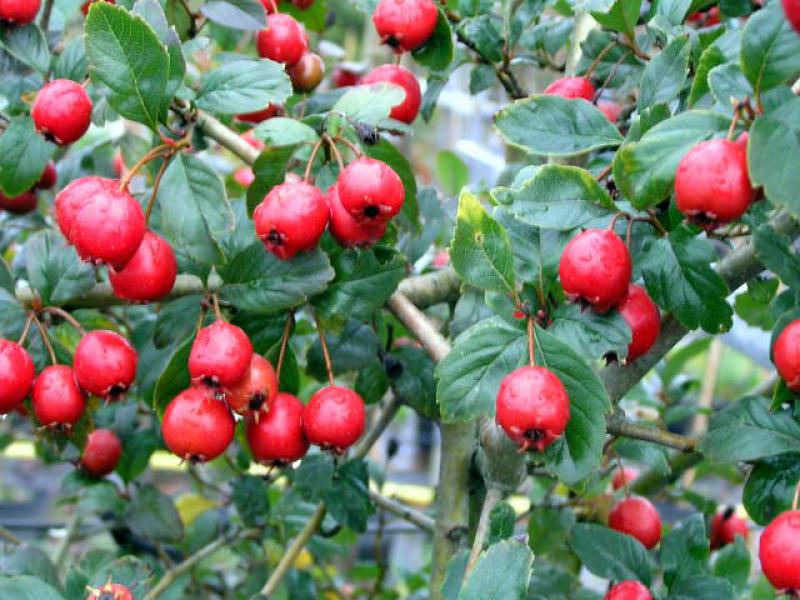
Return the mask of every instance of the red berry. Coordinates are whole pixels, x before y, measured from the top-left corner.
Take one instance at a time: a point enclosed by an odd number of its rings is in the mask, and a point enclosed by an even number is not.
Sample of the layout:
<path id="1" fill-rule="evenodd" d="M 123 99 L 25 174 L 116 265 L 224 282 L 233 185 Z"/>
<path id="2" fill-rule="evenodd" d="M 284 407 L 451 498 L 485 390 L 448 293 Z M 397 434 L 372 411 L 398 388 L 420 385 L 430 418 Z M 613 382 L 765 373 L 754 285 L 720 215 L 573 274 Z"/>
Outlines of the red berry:
<path id="1" fill-rule="evenodd" d="M 20 406 L 31 390 L 35 374 L 34 364 L 28 352 L 19 344 L 8 340 L 0 339 L 0 414 L 6 414 Z"/>
<path id="2" fill-rule="evenodd" d="M 628 324 L 631 330 L 632 338 L 628 348 L 627 357 L 628 362 L 632 361 L 648 352 L 658 338 L 660 331 L 660 314 L 658 308 L 643 287 L 634 284 L 630 284 L 626 295 L 618 306 L 618 310 Z"/>
<path id="3" fill-rule="evenodd" d="M 446 248 L 437 252 L 432 261 L 432 266 L 436 268 L 444 268 L 450 264 L 450 257 L 449 252 Z"/>
<path id="4" fill-rule="evenodd" d="M 363 433 L 365 422 L 365 407 L 361 396 L 354 391 L 344 387 L 336 386 L 331 386 L 320 389 L 312 396 L 303 413 L 303 429 L 309 442 L 338 454 L 342 453 L 355 443 Z"/>
<path id="5" fill-rule="evenodd" d="M 773 347 L 773 360 L 780 375 L 785 381 L 790 390 L 796 391 L 800 391 L 800 318 L 786 326 L 779 335 Z"/>
<path id="6" fill-rule="evenodd" d="M 797 0 L 782 0 L 783 9 L 787 19 L 793 28 L 800 34 L 800 2 Z"/>
<path id="7" fill-rule="evenodd" d="M 0 0 L 0 20 L 20 24 L 27 24 L 34 21 L 40 9 L 40 0 Z"/>
<path id="8" fill-rule="evenodd" d="M 634 580 L 627 580 L 614 585 L 605 596 L 603 600 L 652 600 L 652 596 L 648 588 L 638 581 Z"/>
<path id="9" fill-rule="evenodd" d="M 612 480 L 612 486 L 613 490 L 617 490 L 626 486 L 635 480 L 639 473 L 637 469 L 630 467 L 625 467 L 621 470 L 616 470 Z"/>
<path id="10" fill-rule="evenodd" d="M 750 182 L 745 148 L 735 142 L 721 139 L 715 139 L 701 142 L 693 147 L 681 160 L 677 169 L 675 179 L 675 194 L 677 207 L 689 220 L 710 228 L 738 219 L 746 212 L 754 199 L 754 192 Z"/>
<path id="11" fill-rule="evenodd" d="M 193 343 L 189 356 L 188 367 L 193 383 L 227 387 L 233 386 L 245 377 L 250 367 L 253 350 L 252 345 L 246 333 L 239 327 L 220 320 L 200 329 Z"/>
<path id="12" fill-rule="evenodd" d="M 405 93 L 405 98 L 401 103 L 394 106 L 391 111 L 389 117 L 403 123 L 410 124 L 417 118 L 421 103 L 421 91 L 418 81 L 412 72 L 402 66 L 389 64 L 376 67 L 363 77 L 361 83 L 367 85 L 373 85 L 383 83 L 395 84 L 403 89 Z"/>
<path id="13" fill-rule="evenodd" d="M 588 303 L 597 312 L 604 313 L 624 299 L 627 293 L 632 270 L 631 258 L 628 249 L 619 237 L 611 230 L 589 229 L 580 233 L 567 244 L 560 259 L 559 272 L 562 285 L 566 294 L 574 299 L 580 299 Z"/>
<path id="14" fill-rule="evenodd" d="M 746 521 L 736 515 L 733 509 L 730 508 L 725 511 L 714 516 L 711 522 L 710 533 L 710 548 L 713 550 L 719 549 L 729 544 L 734 543 L 737 536 L 741 536 L 746 541 L 749 535 L 749 532 Z"/>
<path id="15" fill-rule="evenodd" d="M 81 12 L 85 17 L 88 13 L 90 6 L 96 2 L 100 2 L 101 1 L 106 2 L 110 4 L 115 4 L 115 0 L 86 0 L 81 7 Z"/>
<path id="16" fill-rule="evenodd" d="M 301 459 L 306 453 L 309 447 L 309 443 L 305 436 L 302 419 L 305 406 L 293 395 L 286 393 L 279 393 L 269 406 L 269 410 L 266 414 L 260 413 L 257 419 L 249 418 L 246 432 L 248 443 L 254 458 L 257 462 L 271 466 L 284 466 Z"/>
<path id="17" fill-rule="evenodd" d="M 721 22 L 720 10 L 718 6 L 714 6 L 706 11 L 699 11 L 692 14 L 688 17 L 687 21 L 698 24 L 701 27 L 709 27 L 720 24 Z"/>
<path id="18" fill-rule="evenodd" d="M 361 157 L 350 163 L 340 174 L 337 181 L 339 197 L 343 207 L 360 223 L 384 223 L 399 213 L 404 203 L 405 191 L 402 181 L 397 173 L 384 162 L 367 157 Z"/>
<path id="19" fill-rule="evenodd" d="M 438 11 L 435 3 L 431 0 L 380 0 L 373 14 L 372 19 L 377 32 L 382 42 L 390 46 L 397 52 L 411 51 L 424 45 L 434 32 L 438 18 Z"/>
<path id="20" fill-rule="evenodd" d="M 368 246 L 374 243 L 382 237 L 386 231 L 387 223 L 382 221 L 374 223 L 361 224 L 342 206 L 338 191 L 338 187 L 335 183 L 328 191 L 326 197 L 330 210 L 330 232 L 339 244 L 346 247 Z"/>
<path id="21" fill-rule="evenodd" d="M 274 187 L 256 208 L 253 214 L 256 233 L 267 249 L 282 260 L 292 259 L 298 252 L 306 252 L 315 248 L 324 232 L 329 220 L 330 212 L 322 192 L 314 186 L 304 182 L 287 182 Z"/>
<path id="22" fill-rule="evenodd" d="M 343 66 L 337 66 L 334 70 L 331 76 L 331 83 L 334 88 L 338 88 L 349 87 L 355 85 L 359 82 L 360 77 L 359 73 Z"/>
<path id="23" fill-rule="evenodd" d="M 31 113 L 36 129 L 47 137 L 52 138 L 58 145 L 65 145 L 76 141 L 82 137 L 88 129 L 91 121 L 92 103 L 84 87 L 74 81 L 63 79 L 56 79 L 46 84 L 39 92 L 33 105 Z"/>
<path id="24" fill-rule="evenodd" d="M 240 137 L 252 147 L 260 152 L 265 149 L 265 145 L 263 141 L 255 137 L 252 130 L 242 133 Z"/>
<path id="25" fill-rule="evenodd" d="M 116 177 L 120 178 L 126 173 L 127 169 L 124 162 L 121 152 L 117 151 L 113 157 L 112 166 L 113 172 L 115 173 Z"/>
<path id="26" fill-rule="evenodd" d="M 39 422 L 46 427 L 54 427 L 61 426 L 68 428 L 76 423 L 82 417 L 85 407 L 85 396 L 79 387 L 73 369 L 64 365 L 55 365 L 44 368 L 34 382 L 32 393 L 32 404 L 34 413 Z"/>
<path id="27" fill-rule="evenodd" d="M 564 77 L 553 82 L 545 89 L 543 93 L 549 95 L 555 95 L 570 99 L 575 99 L 582 98 L 588 101 L 592 102 L 597 91 L 590 80 L 584 77 Z"/>
<path id="28" fill-rule="evenodd" d="M 255 175 L 253 171 L 250 167 L 241 167 L 234 172 L 233 176 L 234 180 L 241 186 L 245 188 L 249 187 L 255 180 Z"/>
<path id="29" fill-rule="evenodd" d="M 566 390 L 558 377 L 546 368 L 537 366 L 526 366 L 517 369 L 506 376 L 501 382 L 496 401 L 496 422 L 510 438 L 525 450 L 534 449 L 540 452 L 559 438 L 567 426 L 570 416 L 570 403 Z"/>
<path id="30" fill-rule="evenodd" d="M 177 274 L 177 265 L 174 252 L 170 244 L 163 238 L 157 234 L 148 230 L 145 234 L 139 247 L 133 256 L 121 270 L 109 269 L 109 279 L 115 296 L 128 301 L 145 303 L 159 300 L 167 296 L 173 288 Z"/>
<path id="31" fill-rule="evenodd" d="M 249 368 L 244 378 L 234 385 L 229 387 L 226 392 L 226 400 L 232 411 L 245 415 L 255 411 L 269 412 L 278 392 L 278 383 L 275 370 L 270 362 L 265 357 L 253 352 Z"/>
<path id="32" fill-rule="evenodd" d="M 185 460 L 206 462 L 215 459 L 225 451 L 233 440 L 235 429 L 235 422 L 233 417 L 225 403 L 217 399 L 209 388 L 202 386 L 187 389 L 180 393 L 170 402 L 165 411 L 162 423 L 162 432 L 165 444 L 172 452 Z"/>
<path id="33" fill-rule="evenodd" d="M 263 5 L 267 15 L 275 14 L 277 10 L 277 0 L 261 0 L 261 4 Z"/>
<path id="34" fill-rule="evenodd" d="M 292 4 L 296 7 L 301 10 L 306 10 L 310 8 L 314 4 L 314 0 L 290 0 Z"/>
<path id="35" fill-rule="evenodd" d="M 57 172 L 55 164 L 53 161 L 48 161 L 36 185 L 37 189 L 49 189 L 55 186 L 57 181 Z"/>
<path id="36" fill-rule="evenodd" d="M 33 212 L 37 209 L 38 201 L 36 193 L 32 190 L 15 197 L 8 197 L 0 192 L 0 208 L 12 214 L 19 215 L 27 214 Z"/>
<path id="37" fill-rule="evenodd" d="M 740 134 L 736 140 L 736 143 L 742 147 L 746 151 L 749 140 L 749 131 L 745 131 Z"/>
<path id="38" fill-rule="evenodd" d="M 264 109 L 250 113 L 246 113 L 237 115 L 236 119 L 243 122 L 254 123 L 259 123 L 263 121 L 283 114 L 283 107 L 275 104 L 269 104 Z"/>
<path id="39" fill-rule="evenodd" d="M 647 548 L 651 549 L 659 543 L 661 536 L 661 521 L 658 512 L 649 500 L 641 497 L 631 497 L 621 500 L 611 511 L 608 524 L 611 529 L 627 534 L 635 538 Z"/>
<path id="40" fill-rule="evenodd" d="M 137 251 L 145 234 L 145 222 L 144 213 L 139 203 L 126 191 L 121 191 L 117 180 L 91 176 L 75 180 L 60 192 L 55 198 L 56 219 L 63 234 L 75 247 L 81 258 L 96 263 L 106 263 L 117 269 L 124 267 Z"/>
<path id="41" fill-rule="evenodd" d="M 135 600 L 131 591 L 123 584 L 109 583 L 98 589 L 91 590 L 90 594 L 86 600 Z"/>
<path id="42" fill-rule="evenodd" d="M 111 400 L 120 398 L 134 382 L 138 363 L 138 354 L 128 340 L 116 333 L 108 330 L 96 330 L 86 334 L 77 345 L 74 357 L 74 369 L 77 380 L 82 389 L 95 396 Z"/>
<path id="43" fill-rule="evenodd" d="M 312 92 L 320 83 L 324 75 L 325 69 L 324 63 L 318 54 L 311 52 L 306 52 L 297 63 L 287 68 L 287 72 L 296 91 L 303 92 Z"/>
<path id="44" fill-rule="evenodd" d="M 114 471 L 120 459 L 122 452 L 122 446 L 120 440 L 112 430 L 106 429 L 96 429 L 89 434 L 80 461 L 80 467 L 92 477 L 102 478 Z"/>
<path id="45" fill-rule="evenodd" d="M 599 100 L 597 103 L 597 107 L 607 118 L 611 123 L 616 124 L 622 112 L 622 107 L 619 103 L 603 100 Z"/>
<path id="46" fill-rule="evenodd" d="M 781 514 L 768 525 L 762 534 L 760 541 L 759 555 L 763 573 L 774 587 L 781 592 L 794 593 L 800 592 L 800 544 L 800 510 L 791 510 Z"/>
<path id="47" fill-rule="evenodd" d="M 279 13 L 267 15 L 267 27 L 256 34 L 256 42 L 258 53 L 262 57 L 291 66 L 298 62 L 308 50 L 308 44 L 305 32 L 301 24 L 291 16 Z"/>

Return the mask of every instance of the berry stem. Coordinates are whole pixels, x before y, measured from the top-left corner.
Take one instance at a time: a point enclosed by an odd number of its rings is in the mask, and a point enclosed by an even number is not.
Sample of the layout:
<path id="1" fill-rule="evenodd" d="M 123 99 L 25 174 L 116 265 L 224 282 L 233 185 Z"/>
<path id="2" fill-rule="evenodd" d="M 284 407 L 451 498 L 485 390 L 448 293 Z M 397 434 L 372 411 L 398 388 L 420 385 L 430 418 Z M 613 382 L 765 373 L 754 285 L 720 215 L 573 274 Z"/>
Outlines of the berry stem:
<path id="1" fill-rule="evenodd" d="M 141 158 L 121 177 L 119 189 L 123 191 L 127 190 L 129 184 L 133 177 L 148 163 L 157 158 L 162 154 L 166 152 L 172 152 L 173 146 L 162 144 L 150 150 Z"/>
<path id="2" fill-rule="evenodd" d="M 363 157 L 363 152 L 360 147 L 341 136 L 336 139 L 346 146 L 358 158 Z"/>
<path id="3" fill-rule="evenodd" d="M 313 317 L 317 328 L 318 335 L 320 340 L 325 366 L 329 381 L 329 386 L 334 386 L 335 382 L 330 354 L 323 328 L 319 319 L 316 313 L 312 312 Z"/>
<path id="4" fill-rule="evenodd" d="M 734 137 L 736 128 L 740 117 L 740 106 L 737 101 L 734 106 L 734 113 L 726 137 L 727 141 L 732 141 Z"/>
<path id="5" fill-rule="evenodd" d="M 309 159 L 306 166 L 303 179 L 305 183 L 310 183 L 312 167 L 318 153 L 324 141 L 324 137 L 322 137 L 314 146 Z"/>
<path id="6" fill-rule="evenodd" d="M 622 481 L 623 486 L 624 494 L 626 498 L 630 497 L 630 491 L 627 479 L 625 475 L 624 468 L 622 463 L 620 454 L 614 450 L 616 456 L 617 464 Z"/>
<path id="7" fill-rule="evenodd" d="M 797 511 L 800 504 L 800 479 L 796 486 L 792 506 L 792 510 Z"/>
<path id="8" fill-rule="evenodd" d="M 528 346 L 529 359 L 529 363 L 531 366 L 535 366 L 535 358 L 534 345 L 535 341 L 534 318 L 530 314 L 527 318 Z"/>
<path id="9" fill-rule="evenodd" d="M 615 76 L 621 65 L 623 61 L 627 59 L 630 55 L 630 53 L 624 53 L 615 63 L 609 73 L 609 74 L 597 90 L 594 98 L 593 103 L 597 101 L 600 97 L 609 84 Z"/>
<path id="10" fill-rule="evenodd" d="M 619 43 L 615 40 L 613 40 L 605 46 L 597 56 L 590 65 L 584 74 L 584 78 L 590 79 L 596 69 L 604 57 Z"/>
<path id="11" fill-rule="evenodd" d="M 329 135 L 325 134 L 324 136 L 336 160 L 339 167 L 339 172 L 343 171 L 345 167 L 342 155 L 338 148 L 336 146 L 335 142 Z"/>
<path id="12" fill-rule="evenodd" d="M 616 225 L 617 221 L 621 218 L 626 218 L 629 222 L 632 218 L 630 214 L 624 211 L 620 211 L 615 213 L 612 218 L 607 228 L 609 231 L 613 231 Z"/>
<path id="13" fill-rule="evenodd" d="M 276 367 L 276 378 L 280 388 L 280 377 L 284 361 L 289 338 L 294 324 L 294 315 L 293 311 L 289 311 L 284 329 L 283 331 L 278 359 Z"/>
<path id="14" fill-rule="evenodd" d="M 39 331 L 42 338 L 43 343 L 47 350 L 52 364 L 54 365 L 58 364 L 54 349 L 49 339 L 47 331 L 38 318 L 34 317 L 34 323 Z"/>
<path id="15" fill-rule="evenodd" d="M 226 321 L 222 313 L 220 306 L 219 299 L 216 293 L 211 294 L 211 298 L 212 308 L 216 318 L 220 321 Z"/>
<path id="16" fill-rule="evenodd" d="M 29 313 L 25 323 L 24 328 L 19 339 L 17 343 L 21 346 L 26 340 L 32 324 L 36 314 L 32 311 Z"/>
<path id="17" fill-rule="evenodd" d="M 40 312 L 47 312 L 61 318 L 67 322 L 82 335 L 86 335 L 86 331 L 78 321 L 69 313 L 60 308 L 52 306 L 43 307 Z"/>
<path id="18" fill-rule="evenodd" d="M 145 223 L 148 224 L 158 193 L 159 187 L 164 174 L 171 161 L 172 156 L 174 156 L 174 153 L 169 153 L 164 158 L 155 178 L 151 195 L 145 210 Z"/>

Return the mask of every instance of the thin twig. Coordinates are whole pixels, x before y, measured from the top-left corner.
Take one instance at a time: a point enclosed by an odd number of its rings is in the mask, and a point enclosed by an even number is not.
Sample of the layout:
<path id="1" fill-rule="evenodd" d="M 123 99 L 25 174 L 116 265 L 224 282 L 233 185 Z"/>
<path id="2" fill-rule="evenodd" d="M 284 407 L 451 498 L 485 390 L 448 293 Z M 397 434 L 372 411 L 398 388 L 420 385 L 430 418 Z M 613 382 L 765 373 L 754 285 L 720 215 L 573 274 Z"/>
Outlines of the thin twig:
<path id="1" fill-rule="evenodd" d="M 535 360 L 534 343 L 535 339 L 534 320 L 532 316 L 528 316 L 527 319 L 528 346 L 529 360 L 530 365 L 533 366 L 535 365 Z"/>
<path id="2" fill-rule="evenodd" d="M 303 178 L 304 182 L 309 183 L 311 178 L 311 173 L 313 164 L 325 138 L 321 138 L 315 145 L 312 150 L 310 157 L 306 165 Z"/>
<path id="3" fill-rule="evenodd" d="M 503 495 L 501 491 L 494 487 L 489 487 L 487 490 L 476 531 L 473 544 L 466 567 L 464 577 L 466 581 L 474 568 L 483 549 L 489 530 L 491 513 L 494 508 L 502 499 Z"/>
<path id="4" fill-rule="evenodd" d="M 26 340 L 32 324 L 36 314 L 32 311 L 28 315 L 23 330 L 17 343 L 21 346 Z"/>
<path id="5" fill-rule="evenodd" d="M 34 318 L 34 322 L 39 332 L 43 342 L 48 352 L 52 365 L 58 364 L 54 349 L 49 339 L 47 331 L 38 318 Z"/>
<path id="6" fill-rule="evenodd" d="M 325 366 L 330 386 L 335 386 L 335 379 L 329 349 L 322 325 L 316 313 L 312 311 L 313 318 L 315 322 L 321 346 Z"/>
<path id="7" fill-rule="evenodd" d="M 165 156 L 155 178 L 151 195 L 146 208 L 145 215 L 145 220 L 146 224 L 149 223 L 150 216 L 154 207 L 161 181 L 173 155 L 171 152 Z"/>
<path id="8" fill-rule="evenodd" d="M 342 143 L 358 158 L 363 157 L 363 152 L 360 147 L 341 136 L 336 139 Z"/>
<path id="9" fill-rule="evenodd" d="M 225 320 L 220 308 L 219 299 L 216 293 L 212 293 L 211 295 L 212 309 L 217 320 L 220 321 L 225 321 Z"/>
<path id="10" fill-rule="evenodd" d="M 284 361 L 290 335 L 294 322 L 294 311 L 288 311 L 287 318 L 283 331 L 276 369 L 276 378 L 279 383 L 280 381 L 280 377 Z"/>
<path id="11" fill-rule="evenodd" d="M 86 331 L 78 321 L 69 313 L 58 307 L 52 306 L 42 307 L 41 312 L 46 312 L 59 317 L 66 321 L 68 323 L 82 335 L 86 335 Z"/>
<path id="12" fill-rule="evenodd" d="M 51 18 L 52 10 L 54 4 L 54 0 L 45 0 L 45 1 L 39 25 L 42 31 L 46 33 L 48 32 L 50 19 Z"/>
<path id="13" fill-rule="evenodd" d="M 615 416 L 612 416 L 607 419 L 606 429 L 609 434 L 637 439 L 651 442 L 684 451 L 691 451 L 696 449 L 699 443 L 698 439 L 680 435 L 656 428 L 637 424 Z"/>
<path id="14" fill-rule="evenodd" d="M 4 526 L 0 526 L 0 538 L 1 538 L 14 545 L 20 545 L 24 543 L 23 541 Z"/>
<path id="15" fill-rule="evenodd" d="M 800 482 L 799 480 L 796 486 L 792 504 L 792 510 L 797 511 L 800 504 Z"/>
<path id="16" fill-rule="evenodd" d="M 402 503 L 390 498 L 388 498 L 369 488 L 369 498 L 376 504 L 388 512 L 393 514 L 400 518 L 405 520 L 431 535 L 434 531 L 434 520 L 430 517 Z"/>

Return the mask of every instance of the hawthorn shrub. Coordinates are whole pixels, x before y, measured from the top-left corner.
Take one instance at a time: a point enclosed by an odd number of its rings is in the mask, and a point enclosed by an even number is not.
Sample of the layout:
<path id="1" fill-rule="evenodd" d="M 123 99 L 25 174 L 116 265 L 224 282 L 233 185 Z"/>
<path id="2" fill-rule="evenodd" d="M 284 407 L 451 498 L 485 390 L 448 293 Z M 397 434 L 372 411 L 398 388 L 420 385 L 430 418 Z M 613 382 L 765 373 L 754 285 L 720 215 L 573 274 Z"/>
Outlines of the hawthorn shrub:
<path id="1" fill-rule="evenodd" d="M 1 528 L 0 599 L 21 600 L 232 598 L 342 598 L 706 600 L 800 596 L 800 255 L 800 2 L 796 0 L 523 0 L 434 2 L 430 0 L 86 0 L 0 0 L 0 406 L 3 445 L 29 439 L 45 463 L 74 463 L 61 484 L 60 502 L 72 520 L 56 549 Z M 469 71 L 469 91 L 483 100 L 505 95 L 492 127 L 506 147 L 507 168 L 489 188 L 470 187 L 465 165 L 449 151 L 438 154 L 438 185 L 407 157 L 426 126 L 436 115 L 439 96 L 455 72 Z M 435 504 L 425 512 L 381 494 L 387 465 L 367 457 L 390 423 L 403 410 L 438 423 L 440 451 Z M 771 333 L 772 376 L 719 406 L 700 405 L 689 366 L 736 318 Z M 390 565 L 380 549 L 387 512 L 421 529 L 429 548 L 421 573 Z M 343 62 L 330 49 L 343 36 L 338 20 L 366 26 L 362 54 L 382 57 L 369 66 Z M 148 466 L 169 451 L 191 477 L 194 494 L 175 499 Z M 725 479 L 741 493 L 741 507 L 729 507 L 693 478 Z M 356 567 L 342 560 L 368 532 L 378 550 Z"/>

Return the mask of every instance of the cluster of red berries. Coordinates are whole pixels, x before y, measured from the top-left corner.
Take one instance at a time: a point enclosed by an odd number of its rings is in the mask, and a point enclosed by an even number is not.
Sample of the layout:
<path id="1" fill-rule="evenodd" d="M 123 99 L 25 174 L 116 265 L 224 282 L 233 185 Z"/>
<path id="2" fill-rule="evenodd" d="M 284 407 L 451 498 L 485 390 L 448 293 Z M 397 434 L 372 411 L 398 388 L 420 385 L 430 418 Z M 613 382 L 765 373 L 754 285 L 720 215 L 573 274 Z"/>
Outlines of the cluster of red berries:
<path id="1" fill-rule="evenodd" d="M 277 12 L 275 5 L 269 0 L 265 0 L 263 4 L 267 12 L 266 28 L 256 33 L 256 45 L 259 56 L 284 64 L 287 72 L 296 91 L 305 93 L 313 91 L 320 83 L 324 75 L 324 63 L 319 55 L 309 50 L 307 37 L 303 27 L 296 19 L 289 15 Z"/>
<path id="2" fill-rule="evenodd" d="M 382 237 L 391 218 L 399 213 L 404 202 L 405 190 L 399 175 L 384 162 L 367 157 L 359 157 L 346 166 L 326 194 L 309 183 L 292 179 L 272 188 L 255 210 L 253 216 L 256 234 L 268 250 L 282 260 L 292 259 L 299 252 L 306 252 L 315 248 L 329 224 L 331 233 L 338 242 L 345 246 L 365 246 L 373 243 Z"/>
<path id="3" fill-rule="evenodd" d="M 0 209 L 4 210 L 12 214 L 18 215 L 27 214 L 36 210 L 38 202 L 36 191 L 50 189 L 55 186 L 57 179 L 57 171 L 54 161 L 48 161 L 37 183 L 29 190 L 17 196 L 11 197 L 5 195 L 0 192 Z"/>
<path id="4" fill-rule="evenodd" d="M 628 248 L 611 229 L 588 229 L 578 234 L 567 244 L 560 259 L 559 274 L 564 291 L 571 299 L 585 303 L 598 313 L 605 313 L 615 307 L 624 318 L 631 329 L 632 338 L 628 348 L 627 360 L 632 361 L 646 353 L 652 347 L 660 332 L 660 315 L 657 307 L 642 286 L 629 283 L 632 272 L 632 262 Z"/>
<path id="5" fill-rule="evenodd" d="M 163 298 L 172 290 L 177 273 L 177 265 L 173 249 L 165 239 L 147 228 L 144 213 L 140 204 L 117 180 L 95 176 L 90 176 L 75 180 L 58 193 L 55 200 L 55 216 L 62 234 L 75 248 L 81 258 L 96 264 L 108 264 L 109 278 L 115 296 L 133 302 L 149 302 Z"/>
<path id="6" fill-rule="evenodd" d="M 361 436 L 365 422 L 364 402 L 357 393 L 344 387 L 330 386 L 317 391 L 305 407 L 296 396 L 278 391 L 277 374 L 269 361 L 255 352 L 246 333 L 237 326 L 219 320 L 199 331 L 191 348 L 188 365 L 192 386 L 177 395 L 166 408 L 162 423 L 163 438 L 168 448 L 184 460 L 209 461 L 221 455 L 233 441 L 236 425 L 232 412 L 242 416 L 246 424 L 246 435 L 254 460 L 272 466 L 282 466 L 301 459 L 312 444 L 341 454 Z"/>

